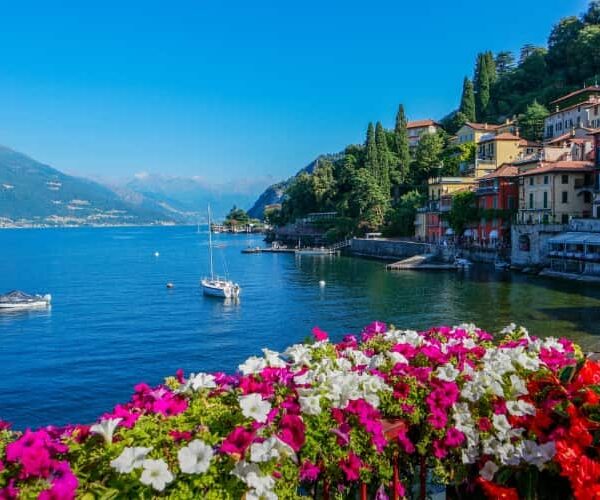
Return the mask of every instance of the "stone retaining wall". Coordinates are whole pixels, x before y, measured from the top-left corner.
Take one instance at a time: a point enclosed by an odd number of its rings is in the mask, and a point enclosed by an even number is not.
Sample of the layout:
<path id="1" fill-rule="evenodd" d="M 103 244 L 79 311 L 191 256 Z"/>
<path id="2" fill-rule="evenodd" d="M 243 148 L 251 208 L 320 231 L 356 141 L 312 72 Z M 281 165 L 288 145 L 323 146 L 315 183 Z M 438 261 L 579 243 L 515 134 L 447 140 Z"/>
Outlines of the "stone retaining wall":
<path id="1" fill-rule="evenodd" d="M 427 253 L 432 247 L 428 244 L 401 240 L 379 239 L 373 239 L 355 238 L 350 241 L 350 247 L 349 251 L 354 255 L 385 259 L 395 259 L 399 260 L 413 256 Z"/>

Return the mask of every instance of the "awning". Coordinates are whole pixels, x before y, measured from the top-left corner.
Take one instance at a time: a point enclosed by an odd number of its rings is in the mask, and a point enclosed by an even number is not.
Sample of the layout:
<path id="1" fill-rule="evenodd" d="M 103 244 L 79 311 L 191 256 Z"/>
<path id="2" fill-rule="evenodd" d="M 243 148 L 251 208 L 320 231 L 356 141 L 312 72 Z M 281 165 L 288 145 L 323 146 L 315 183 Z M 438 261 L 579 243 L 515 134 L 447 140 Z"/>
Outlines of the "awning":
<path id="1" fill-rule="evenodd" d="M 490 230 L 489 238 L 492 239 L 497 239 L 498 237 L 498 231 L 496 230 L 492 230 L 491 232 Z"/>
<path id="2" fill-rule="evenodd" d="M 446 235 L 453 235 L 454 233 L 453 229 L 452 228 L 448 228 L 445 232 Z"/>
<path id="3" fill-rule="evenodd" d="M 579 244 L 596 245 L 600 245 L 600 233 L 578 232 L 569 232 L 567 233 L 562 233 L 548 240 L 550 244 Z"/>

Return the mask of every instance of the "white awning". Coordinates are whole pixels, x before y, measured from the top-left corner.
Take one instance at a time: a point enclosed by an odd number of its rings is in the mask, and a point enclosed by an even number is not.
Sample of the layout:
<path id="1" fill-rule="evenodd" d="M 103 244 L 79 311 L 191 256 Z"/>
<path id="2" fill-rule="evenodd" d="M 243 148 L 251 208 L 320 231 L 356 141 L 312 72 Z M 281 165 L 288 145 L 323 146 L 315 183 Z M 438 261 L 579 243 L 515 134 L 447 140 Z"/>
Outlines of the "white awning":
<path id="1" fill-rule="evenodd" d="M 498 237 L 498 231 L 496 230 L 492 230 L 491 232 L 490 230 L 489 238 L 492 239 L 497 239 Z"/>
<path id="2" fill-rule="evenodd" d="M 453 235 L 454 233 L 454 232 L 452 228 L 448 228 L 445 233 L 447 235 Z"/>
<path id="3" fill-rule="evenodd" d="M 548 240 L 552 244 L 579 244 L 596 245 L 600 245 L 600 233 L 578 232 L 570 232 L 568 233 L 562 233 Z"/>

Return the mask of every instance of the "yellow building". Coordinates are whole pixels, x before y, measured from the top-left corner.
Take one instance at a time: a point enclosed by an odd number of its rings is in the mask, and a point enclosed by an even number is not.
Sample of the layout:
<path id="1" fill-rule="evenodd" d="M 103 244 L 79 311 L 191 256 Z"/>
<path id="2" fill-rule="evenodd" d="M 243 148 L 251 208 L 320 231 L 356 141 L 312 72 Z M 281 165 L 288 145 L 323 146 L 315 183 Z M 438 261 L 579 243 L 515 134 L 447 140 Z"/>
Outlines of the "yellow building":
<path id="1" fill-rule="evenodd" d="M 528 153 L 532 153 L 535 148 L 534 144 L 527 141 L 516 135 L 508 133 L 501 133 L 497 135 L 491 133 L 479 140 L 477 152 L 475 170 L 475 176 L 478 177 L 485 175 L 494 171 L 502 165 L 506 163 L 511 163 L 526 155 Z"/>
<path id="2" fill-rule="evenodd" d="M 571 217 L 578 218 L 591 217 L 592 209 L 594 182 L 594 170 L 592 162 L 584 161 L 557 161 L 555 162 L 539 162 L 537 168 L 520 169 L 519 184 L 519 201 L 518 222 L 522 224 L 549 223 L 567 224 Z"/>
<path id="3" fill-rule="evenodd" d="M 473 177 L 448 177 L 436 177 L 428 179 L 428 199 L 431 201 L 438 201 L 445 195 L 451 194 L 466 189 L 473 189 L 476 183 Z"/>

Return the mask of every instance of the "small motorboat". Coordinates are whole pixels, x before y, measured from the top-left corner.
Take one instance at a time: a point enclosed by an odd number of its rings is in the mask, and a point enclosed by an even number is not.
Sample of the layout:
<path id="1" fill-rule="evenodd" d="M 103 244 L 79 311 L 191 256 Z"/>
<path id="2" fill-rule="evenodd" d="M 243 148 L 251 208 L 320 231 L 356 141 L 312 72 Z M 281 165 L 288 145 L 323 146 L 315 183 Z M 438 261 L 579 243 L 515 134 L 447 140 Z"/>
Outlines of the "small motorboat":
<path id="1" fill-rule="evenodd" d="M 32 295 L 19 291 L 15 290 L 2 295 L 0 295 L 0 310 L 9 310 L 33 308 L 49 307 L 51 302 L 51 294 L 41 295 Z"/>
<path id="2" fill-rule="evenodd" d="M 511 264 L 509 262 L 501 260 L 495 260 L 494 265 L 496 269 L 501 270 L 506 270 L 510 269 Z"/>
<path id="3" fill-rule="evenodd" d="M 454 263 L 455 267 L 460 268 L 467 268 L 471 266 L 472 264 L 468 259 L 462 258 L 456 258 Z"/>
<path id="4" fill-rule="evenodd" d="M 257 246 L 258 247 L 249 247 L 245 249 L 242 250 L 242 253 L 247 254 L 253 254 L 260 253 L 262 252 L 262 248 Z"/>

